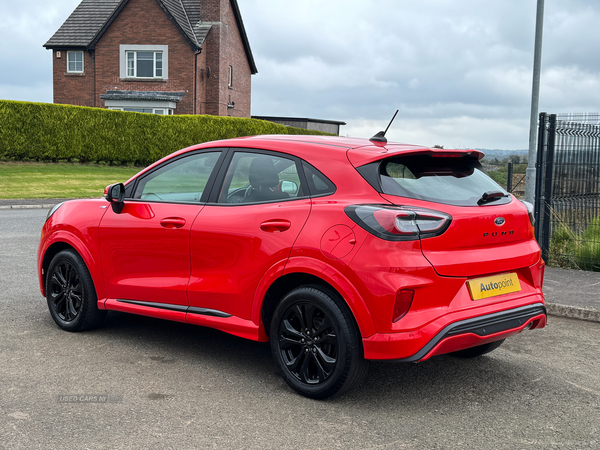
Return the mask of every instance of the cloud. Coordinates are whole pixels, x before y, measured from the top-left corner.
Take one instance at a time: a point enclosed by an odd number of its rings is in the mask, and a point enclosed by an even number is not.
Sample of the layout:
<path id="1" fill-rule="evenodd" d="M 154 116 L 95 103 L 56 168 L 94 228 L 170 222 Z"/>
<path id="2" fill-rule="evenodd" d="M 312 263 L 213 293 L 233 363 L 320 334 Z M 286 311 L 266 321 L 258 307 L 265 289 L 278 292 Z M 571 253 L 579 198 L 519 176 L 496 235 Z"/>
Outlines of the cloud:
<path id="1" fill-rule="evenodd" d="M 368 137 L 386 125 L 395 110 L 399 109 L 399 125 L 391 135 L 401 141 L 464 147 L 523 149 L 528 146 L 536 2 L 517 0 L 490 2 L 478 0 L 327 0 L 305 0 L 298 2 L 263 0 L 238 0 L 259 73 L 252 78 L 252 114 L 294 116 L 347 121 L 342 133 Z M 600 59 L 595 57 L 600 39 L 600 3 L 587 0 L 546 0 L 540 108 L 549 112 L 588 112 L 600 110 Z M 0 64 L 5 70 L 0 73 L 0 98 L 36 101 L 52 101 L 50 53 L 42 47 L 78 4 L 78 0 L 29 0 L 25 3 L 5 2 L 0 6 L 0 40 L 17 44 L 0 48 Z"/>

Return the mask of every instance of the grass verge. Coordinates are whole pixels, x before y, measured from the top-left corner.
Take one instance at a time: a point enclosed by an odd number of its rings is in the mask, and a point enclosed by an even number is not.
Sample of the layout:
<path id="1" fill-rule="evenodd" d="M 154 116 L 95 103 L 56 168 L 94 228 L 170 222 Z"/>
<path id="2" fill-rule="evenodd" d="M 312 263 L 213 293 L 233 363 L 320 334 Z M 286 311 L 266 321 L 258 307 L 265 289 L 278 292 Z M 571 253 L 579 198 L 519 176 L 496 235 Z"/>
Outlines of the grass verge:
<path id="1" fill-rule="evenodd" d="M 60 198 L 85 198 L 102 196 L 106 186 L 113 183 L 125 181 L 142 169 L 138 167 L 128 166 L 114 166 L 91 164 L 57 163 L 15 162 L 0 162 L 0 199 Z"/>

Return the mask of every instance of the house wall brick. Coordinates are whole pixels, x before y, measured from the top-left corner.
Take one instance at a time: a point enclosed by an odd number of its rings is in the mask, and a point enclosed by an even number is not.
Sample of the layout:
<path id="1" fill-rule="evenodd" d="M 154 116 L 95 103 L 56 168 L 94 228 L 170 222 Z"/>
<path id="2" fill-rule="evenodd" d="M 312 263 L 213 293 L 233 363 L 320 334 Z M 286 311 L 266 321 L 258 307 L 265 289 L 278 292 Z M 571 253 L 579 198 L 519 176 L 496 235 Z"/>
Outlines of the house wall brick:
<path id="1" fill-rule="evenodd" d="M 99 95 L 105 94 L 107 90 L 163 91 L 181 91 L 186 93 L 177 105 L 175 114 L 193 114 L 194 62 L 194 52 L 190 45 L 156 0 L 130 0 L 98 42 L 95 49 L 97 69 L 96 79 L 98 106 L 104 106 L 104 101 L 99 99 Z M 140 81 L 120 78 L 120 48 L 121 44 L 138 45 L 168 45 L 168 80 L 146 80 Z"/>
<path id="2" fill-rule="evenodd" d="M 84 71 L 82 74 L 72 73 L 67 73 L 67 50 L 52 50 L 53 66 L 53 99 L 54 103 L 84 106 L 96 106 L 93 93 L 94 87 L 94 68 L 95 60 L 88 52 L 84 52 Z M 73 51 L 81 51 L 81 49 L 73 49 Z"/>
<path id="3" fill-rule="evenodd" d="M 227 108 L 227 115 L 238 117 L 250 117 L 251 83 L 251 70 L 244 49 L 238 26 L 237 26 L 232 8 L 229 0 L 225 0 L 229 6 L 223 10 L 222 41 L 226 43 L 222 49 L 220 61 L 221 71 L 224 77 L 224 81 L 220 84 L 221 90 L 220 94 L 221 101 L 227 104 L 235 103 L 235 108 Z M 228 85 L 229 71 L 230 64 L 233 69 L 233 81 L 231 89 Z"/>
<path id="4" fill-rule="evenodd" d="M 85 52 L 83 75 L 66 73 L 66 52 L 62 49 L 62 58 L 56 58 L 56 49 L 53 53 L 54 103 L 60 103 L 104 107 L 104 101 L 99 97 L 108 90 L 167 91 L 186 92 L 183 98 L 177 105 L 174 114 L 206 114 L 250 117 L 250 81 L 251 73 L 233 11 L 229 0 L 200 0 L 202 21 L 216 22 L 208 35 L 201 52 L 196 52 L 156 0 L 130 0 L 97 43 L 93 52 Z M 120 77 L 120 44 L 139 45 L 168 45 L 168 80 L 133 80 Z M 234 83 L 232 88 L 228 88 L 228 72 L 229 64 L 234 68 Z M 229 102 L 235 102 L 235 108 L 227 108 Z"/>
<path id="5" fill-rule="evenodd" d="M 211 77 L 206 83 L 206 100 L 208 113 L 216 115 L 242 117 L 250 117 L 251 109 L 251 69 L 246 56 L 240 34 L 231 5 L 230 0 L 212 0 L 206 3 L 219 11 L 220 25 L 213 25 L 205 43 L 207 58 L 207 65 L 211 71 Z M 233 67 L 233 87 L 229 87 L 229 65 Z M 235 108 L 227 108 L 231 103 L 235 103 Z M 215 11 L 207 11 L 207 14 L 216 15 Z"/>

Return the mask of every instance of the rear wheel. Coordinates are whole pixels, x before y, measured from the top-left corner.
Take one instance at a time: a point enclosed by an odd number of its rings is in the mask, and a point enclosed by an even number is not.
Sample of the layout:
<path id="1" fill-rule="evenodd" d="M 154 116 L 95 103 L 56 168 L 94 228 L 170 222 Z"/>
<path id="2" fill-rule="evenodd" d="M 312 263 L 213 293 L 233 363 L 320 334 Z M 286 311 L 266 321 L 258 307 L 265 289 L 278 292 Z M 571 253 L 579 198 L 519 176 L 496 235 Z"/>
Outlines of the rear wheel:
<path id="1" fill-rule="evenodd" d="M 281 370 L 288 385 L 298 393 L 310 398 L 323 399 L 338 395 L 354 387 L 365 377 L 367 364 L 363 357 L 358 330 L 349 312 L 339 306 L 334 298 L 335 294 L 318 286 L 304 286 L 295 289 L 286 295 L 275 309 L 270 331 L 270 338 L 273 357 Z"/>
<path id="2" fill-rule="evenodd" d="M 82 258 L 74 250 L 63 250 L 54 257 L 49 266 L 46 279 L 46 292 L 48 305 L 51 316 L 58 326 L 67 331 L 80 331 L 99 327 L 107 312 L 98 309 L 96 292 L 89 272 Z"/>
<path id="3" fill-rule="evenodd" d="M 504 339 L 497 341 L 466 349 L 450 353 L 453 356 L 465 358 L 471 358 L 480 356 L 488 353 L 494 350 L 500 346 L 504 341 Z"/>

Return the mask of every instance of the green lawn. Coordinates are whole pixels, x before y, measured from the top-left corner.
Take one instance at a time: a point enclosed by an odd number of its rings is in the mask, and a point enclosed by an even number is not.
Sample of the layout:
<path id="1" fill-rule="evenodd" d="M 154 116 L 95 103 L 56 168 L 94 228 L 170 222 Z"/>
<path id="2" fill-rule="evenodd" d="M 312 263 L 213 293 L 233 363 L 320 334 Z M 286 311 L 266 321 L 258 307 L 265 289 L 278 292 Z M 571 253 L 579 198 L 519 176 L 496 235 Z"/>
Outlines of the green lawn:
<path id="1" fill-rule="evenodd" d="M 0 199 L 55 198 L 78 198 L 101 197 L 107 185 L 118 182 L 124 182 L 142 169 L 137 167 L 110 166 L 91 164 L 11 162 L 0 162 Z"/>

